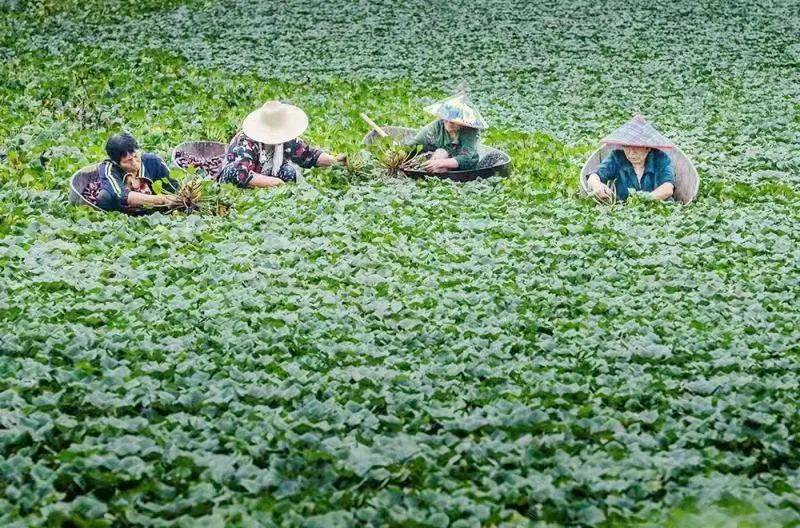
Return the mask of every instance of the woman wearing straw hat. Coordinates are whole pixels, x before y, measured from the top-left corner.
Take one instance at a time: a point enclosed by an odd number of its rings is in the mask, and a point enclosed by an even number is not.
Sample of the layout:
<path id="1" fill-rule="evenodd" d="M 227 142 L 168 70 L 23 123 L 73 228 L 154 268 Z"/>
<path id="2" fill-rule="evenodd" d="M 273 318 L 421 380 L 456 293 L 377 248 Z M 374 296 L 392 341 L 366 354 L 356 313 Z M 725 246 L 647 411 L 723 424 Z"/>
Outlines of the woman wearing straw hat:
<path id="1" fill-rule="evenodd" d="M 426 172 L 441 173 L 453 170 L 473 170 L 477 166 L 479 158 L 477 147 L 479 131 L 487 128 L 486 122 L 471 102 L 465 92 L 460 92 L 454 96 L 425 108 L 426 112 L 435 115 L 438 119 L 420 130 L 414 138 L 407 142 L 408 146 L 419 145 L 425 152 L 432 152 L 431 157 L 422 167 Z"/>
<path id="2" fill-rule="evenodd" d="M 608 199 L 614 194 L 609 185 L 613 181 L 617 198 L 622 201 L 628 198 L 630 190 L 649 192 L 649 196 L 655 200 L 664 200 L 673 196 L 675 181 L 673 168 L 669 156 L 661 149 L 672 149 L 674 145 L 645 120 L 643 116 L 638 115 L 602 141 L 602 143 L 615 148 L 600 165 L 595 172 L 588 176 L 587 183 L 590 191 L 600 198 Z"/>
<path id="3" fill-rule="evenodd" d="M 218 177 L 218 182 L 231 183 L 243 188 L 260 187 L 272 187 L 296 180 L 300 170 L 293 163 L 303 168 L 310 168 L 316 166 L 330 166 L 343 159 L 333 157 L 319 149 L 310 146 L 298 138 L 308 127 L 308 118 L 304 111 L 295 106 L 275 101 L 269 101 L 246 117 L 242 125 L 242 130 L 236 134 L 227 147 L 225 164 Z"/>

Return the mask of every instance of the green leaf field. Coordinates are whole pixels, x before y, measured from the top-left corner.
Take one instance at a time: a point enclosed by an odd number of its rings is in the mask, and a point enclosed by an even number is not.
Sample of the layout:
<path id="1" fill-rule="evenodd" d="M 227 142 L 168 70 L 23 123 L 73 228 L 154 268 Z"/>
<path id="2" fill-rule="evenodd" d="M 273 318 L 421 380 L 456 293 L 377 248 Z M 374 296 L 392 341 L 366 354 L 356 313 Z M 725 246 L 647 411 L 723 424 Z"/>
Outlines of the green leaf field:
<path id="1" fill-rule="evenodd" d="M 800 9 L 793 1 L 564 1 L 249 2 L 244 0 L 0 0 L 0 527 L 597 527 L 748 528 L 800 526 Z M 340 168 L 308 170 L 301 182 L 269 190 L 235 190 L 232 211 L 225 217 L 158 213 L 137 218 L 68 204 L 69 176 L 103 157 L 108 136 L 128 129 L 145 149 L 169 160 L 173 147 L 187 140 L 229 141 L 246 115 L 271 98 L 296 104 L 310 116 L 306 140 L 331 152 L 357 153 L 369 128 L 358 116 L 363 111 L 379 123 L 419 128 L 430 121 L 423 107 L 464 87 L 490 123 L 482 142 L 510 153 L 509 176 L 456 184 L 442 179 L 354 178 Z M 701 178 L 699 194 L 690 205 L 633 198 L 624 204 L 600 205 L 579 194 L 579 170 L 601 138 L 640 112 L 693 159 Z"/>

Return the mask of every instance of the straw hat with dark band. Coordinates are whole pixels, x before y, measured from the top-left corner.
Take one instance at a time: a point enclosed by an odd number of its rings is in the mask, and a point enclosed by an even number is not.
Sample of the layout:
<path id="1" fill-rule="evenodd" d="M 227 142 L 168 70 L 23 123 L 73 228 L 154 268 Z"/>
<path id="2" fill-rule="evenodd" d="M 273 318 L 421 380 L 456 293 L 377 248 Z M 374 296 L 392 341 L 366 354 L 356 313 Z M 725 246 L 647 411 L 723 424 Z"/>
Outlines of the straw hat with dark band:
<path id="1" fill-rule="evenodd" d="M 304 111 L 295 106 L 275 101 L 269 101 L 246 117 L 242 125 L 242 129 L 247 136 L 256 141 L 264 144 L 275 145 L 282 144 L 298 137 L 305 131 L 308 125 L 308 118 Z"/>

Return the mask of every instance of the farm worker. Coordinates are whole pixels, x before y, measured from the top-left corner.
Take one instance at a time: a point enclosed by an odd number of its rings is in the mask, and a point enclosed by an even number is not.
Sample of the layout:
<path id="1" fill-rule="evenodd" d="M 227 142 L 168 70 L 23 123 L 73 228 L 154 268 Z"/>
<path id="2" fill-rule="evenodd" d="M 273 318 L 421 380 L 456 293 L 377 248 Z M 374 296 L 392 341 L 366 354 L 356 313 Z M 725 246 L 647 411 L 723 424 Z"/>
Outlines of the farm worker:
<path id="1" fill-rule="evenodd" d="M 172 202 L 166 195 L 153 195 L 152 182 L 169 178 L 169 170 L 165 163 L 156 155 L 148 153 L 142 153 L 135 138 L 125 131 L 112 136 L 107 141 L 105 147 L 108 159 L 99 164 L 98 171 L 100 186 L 95 205 L 102 209 L 129 212 L 135 212 L 145 206 L 155 206 L 168 205 Z"/>
<path id="2" fill-rule="evenodd" d="M 319 149 L 310 146 L 298 137 L 308 127 L 308 118 L 304 111 L 295 106 L 275 101 L 269 101 L 260 108 L 252 112 L 244 119 L 241 130 L 232 139 L 227 147 L 225 163 L 218 177 L 219 182 L 231 183 L 243 188 L 256 187 L 272 187 L 296 180 L 300 170 L 294 164 L 304 168 L 310 168 L 316 166 L 330 166 L 344 160 L 344 155 L 335 158 Z"/>
<path id="3" fill-rule="evenodd" d="M 640 115 L 636 115 L 633 119 L 601 141 L 614 149 L 603 161 L 594 173 L 590 174 L 587 181 L 590 191 L 600 198 L 609 198 L 613 195 L 609 183 L 614 183 L 617 199 L 626 200 L 630 189 L 649 192 L 652 199 L 665 200 L 673 196 L 675 179 L 673 167 L 670 158 L 662 149 L 671 149 L 675 146 Z"/>
<path id="4" fill-rule="evenodd" d="M 477 148 L 479 131 L 487 128 L 487 124 L 478 111 L 470 101 L 468 95 L 463 91 L 447 99 L 426 107 L 425 111 L 439 118 L 421 129 L 414 138 L 407 142 L 408 146 L 420 145 L 423 151 L 432 153 L 431 158 L 421 167 L 426 171 L 432 173 L 441 173 L 453 170 L 472 170 L 476 168 L 479 158 Z"/>

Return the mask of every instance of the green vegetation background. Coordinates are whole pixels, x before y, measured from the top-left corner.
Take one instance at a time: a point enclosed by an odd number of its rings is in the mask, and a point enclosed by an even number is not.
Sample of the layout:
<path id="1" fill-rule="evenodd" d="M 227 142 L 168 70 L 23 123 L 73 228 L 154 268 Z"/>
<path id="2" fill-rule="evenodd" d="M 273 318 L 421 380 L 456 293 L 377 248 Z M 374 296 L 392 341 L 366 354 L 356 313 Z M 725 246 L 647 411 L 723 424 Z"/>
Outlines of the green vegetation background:
<path id="1" fill-rule="evenodd" d="M 0 523 L 5 525 L 477 526 L 798 526 L 798 412 L 800 108 L 800 15 L 795 2 L 483 2 L 323 3 L 302 2 L 1 0 L 0 10 Z M 77 168 L 100 159 L 105 138 L 124 126 L 163 157 L 184 139 L 229 139 L 243 116 L 266 99 L 279 98 L 305 107 L 310 116 L 309 141 L 338 152 L 355 150 L 366 130 L 357 113 L 364 110 L 379 122 L 417 126 L 427 122 L 421 106 L 459 87 L 468 87 L 493 126 L 484 141 L 509 151 L 515 160 L 510 178 L 460 185 L 437 181 L 350 182 L 330 172 L 311 170 L 304 185 L 243 194 L 231 218 L 103 215 L 65 205 L 68 178 Z M 634 201 L 625 207 L 601 207 L 576 198 L 578 170 L 598 139 L 636 112 L 643 112 L 694 158 L 702 176 L 700 199 L 690 207 Z"/>

